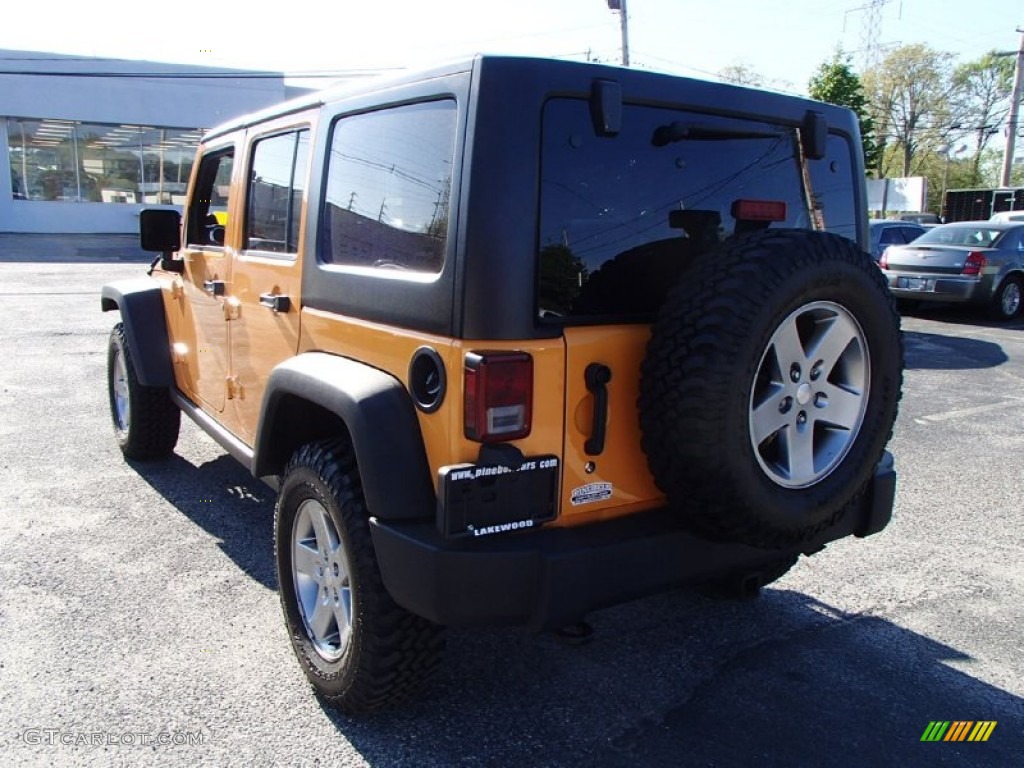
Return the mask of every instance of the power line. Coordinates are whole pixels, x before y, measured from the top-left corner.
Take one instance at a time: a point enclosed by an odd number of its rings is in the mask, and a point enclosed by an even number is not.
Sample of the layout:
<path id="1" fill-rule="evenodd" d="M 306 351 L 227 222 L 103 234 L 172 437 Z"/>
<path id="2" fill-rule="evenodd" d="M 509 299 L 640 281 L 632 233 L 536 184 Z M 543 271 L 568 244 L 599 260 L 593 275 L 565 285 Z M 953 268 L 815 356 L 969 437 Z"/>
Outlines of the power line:
<path id="1" fill-rule="evenodd" d="M 44 71 L 0 70 L 0 75 L 35 77 L 105 78 L 148 79 L 277 79 L 292 78 L 317 79 L 321 78 L 328 79 L 370 77 L 379 75 L 384 70 L 353 70 L 298 72 L 232 71 L 201 73 L 191 72 L 119 72 L 85 71 Z"/>

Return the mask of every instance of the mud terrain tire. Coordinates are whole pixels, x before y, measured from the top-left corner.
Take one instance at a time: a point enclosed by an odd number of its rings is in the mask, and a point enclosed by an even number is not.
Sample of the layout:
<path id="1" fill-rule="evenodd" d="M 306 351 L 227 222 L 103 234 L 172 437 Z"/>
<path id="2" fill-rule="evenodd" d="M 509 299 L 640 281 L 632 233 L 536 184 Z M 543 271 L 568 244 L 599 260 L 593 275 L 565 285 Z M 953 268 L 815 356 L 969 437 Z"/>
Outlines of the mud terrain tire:
<path id="1" fill-rule="evenodd" d="M 786 548 L 806 542 L 838 521 L 851 500 L 867 486 L 892 431 L 901 391 L 903 356 L 898 314 L 880 271 L 853 242 L 829 233 L 788 230 L 770 230 L 729 240 L 692 272 L 671 290 L 654 326 L 641 372 L 639 408 L 643 448 L 656 483 L 694 531 L 706 537 L 766 548 Z"/>

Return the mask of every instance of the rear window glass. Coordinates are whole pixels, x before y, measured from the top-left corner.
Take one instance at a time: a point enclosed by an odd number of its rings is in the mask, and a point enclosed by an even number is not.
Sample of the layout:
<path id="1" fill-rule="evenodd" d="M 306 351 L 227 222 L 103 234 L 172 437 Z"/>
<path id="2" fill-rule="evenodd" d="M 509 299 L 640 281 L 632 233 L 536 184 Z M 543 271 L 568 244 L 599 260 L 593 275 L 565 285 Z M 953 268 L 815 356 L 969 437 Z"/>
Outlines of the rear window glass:
<path id="1" fill-rule="evenodd" d="M 928 244 L 985 247 L 991 246 L 1006 230 L 974 225 L 972 226 L 944 226 L 930 229 L 915 241 L 916 244 Z"/>
<path id="2" fill-rule="evenodd" d="M 734 205 L 738 201 L 771 201 L 777 216 L 784 209 L 784 219 L 772 222 L 773 227 L 813 228 L 796 151 L 795 131 L 790 128 L 661 108 L 625 105 L 621 131 L 616 137 L 598 137 L 594 132 L 587 101 L 554 98 L 544 110 L 537 306 L 541 319 L 559 322 L 652 317 L 669 289 L 697 256 L 710 250 L 738 231 Z M 813 162 L 808 181 L 826 228 L 855 240 L 858 232 L 848 149 L 840 138 L 830 136 L 827 159 Z"/>

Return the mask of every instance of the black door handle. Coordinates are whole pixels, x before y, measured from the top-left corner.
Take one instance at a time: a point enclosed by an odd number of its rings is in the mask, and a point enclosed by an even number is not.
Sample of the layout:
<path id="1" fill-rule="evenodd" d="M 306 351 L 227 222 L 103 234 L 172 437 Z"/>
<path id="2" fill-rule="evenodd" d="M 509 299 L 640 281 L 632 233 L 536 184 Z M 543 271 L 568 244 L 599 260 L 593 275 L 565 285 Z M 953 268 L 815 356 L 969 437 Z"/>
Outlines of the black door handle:
<path id="1" fill-rule="evenodd" d="M 603 452 L 605 444 L 608 409 L 608 398 L 607 385 L 610 381 L 612 376 L 611 370 L 608 366 L 598 363 L 590 363 L 585 370 L 585 381 L 588 391 L 594 395 L 594 407 L 592 435 L 586 440 L 584 448 L 587 455 L 596 456 Z"/>
<path id="2" fill-rule="evenodd" d="M 203 287 L 206 292 L 213 296 L 220 296 L 224 295 L 225 289 L 225 282 L 222 280 L 205 280 L 203 283 Z"/>
<path id="3" fill-rule="evenodd" d="M 284 295 L 269 293 L 260 294 L 260 304 L 270 309 L 275 312 L 287 312 L 290 307 L 290 300 L 288 296 Z"/>

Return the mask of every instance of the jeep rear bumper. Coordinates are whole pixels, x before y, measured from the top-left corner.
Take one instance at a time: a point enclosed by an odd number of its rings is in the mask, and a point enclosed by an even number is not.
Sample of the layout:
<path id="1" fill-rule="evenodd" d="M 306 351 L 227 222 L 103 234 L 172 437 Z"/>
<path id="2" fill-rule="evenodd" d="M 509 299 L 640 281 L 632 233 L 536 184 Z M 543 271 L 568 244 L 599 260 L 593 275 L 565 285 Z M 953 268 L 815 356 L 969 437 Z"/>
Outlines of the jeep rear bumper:
<path id="1" fill-rule="evenodd" d="M 867 491 L 835 525 L 804 544 L 787 551 L 758 549 L 744 545 L 714 542 L 696 537 L 681 528 L 678 517 L 665 508 L 575 528 L 552 528 L 477 539 L 445 539 L 431 522 L 371 521 L 373 540 L 385 585 L 398 605 L 441 625 L 527 625 L 536 630 L 566 626 L 594 610 L 680 586 L 689 585 L 745 569 L 755 570 L 788 554 L 813 553 L 832 541 L 851 535 L 862 537 L 881 531 L 891 519 L 896 478 L 892 457 L 886 452 Z"/>

